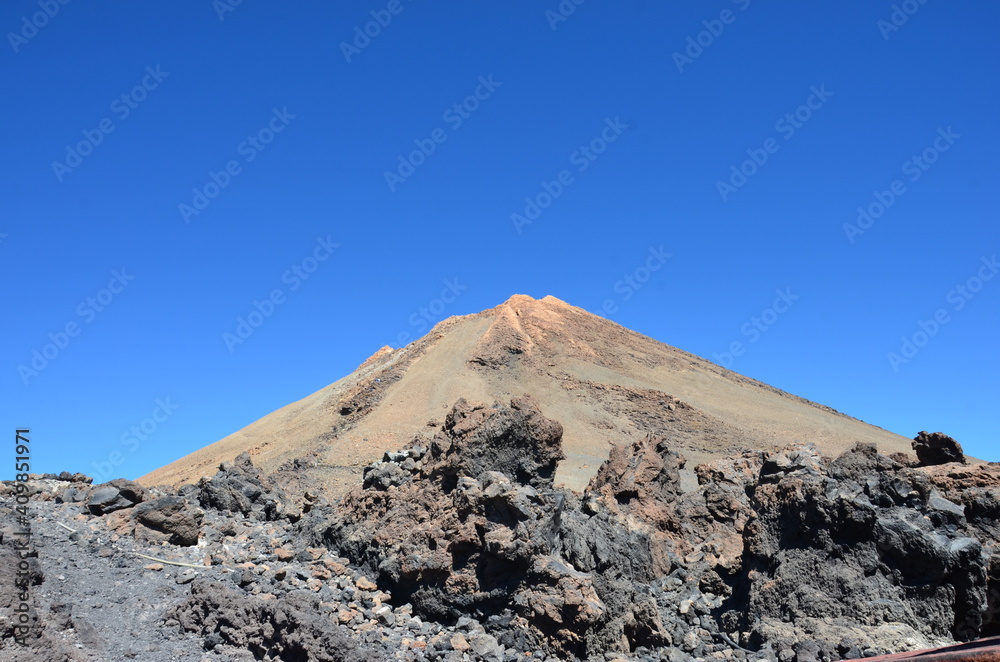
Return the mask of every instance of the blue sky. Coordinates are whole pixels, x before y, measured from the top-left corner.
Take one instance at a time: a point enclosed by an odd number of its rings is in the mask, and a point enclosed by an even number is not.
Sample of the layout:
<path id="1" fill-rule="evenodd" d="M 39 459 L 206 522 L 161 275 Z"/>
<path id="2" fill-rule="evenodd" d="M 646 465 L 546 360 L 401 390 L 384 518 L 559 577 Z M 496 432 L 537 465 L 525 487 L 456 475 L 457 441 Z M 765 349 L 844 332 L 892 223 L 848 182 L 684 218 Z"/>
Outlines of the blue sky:
<path id="1" fill-rule="evenodd" d="M 921 429 L 951 433 L 971 454 L 997 461 L 999 277 L 997 88 L 1000 6 L 988 3 L 825 1 L 774 4 L 742 1 L 469 3 L 411 0 L 331 3 L 181 2 L 166 5 L 10 0 L 0 10 L 4 135 L 0 177 L 0 263 L 8 312 L 3 345 L 3 427 L 32 429 L 32 470 L 136 477 L 213 441 L 347 374 L 382 345 L 404 345 L 443 317 L 488 309 L 516 293 L 556 297 L 758 379 L 912 438 Z"/>

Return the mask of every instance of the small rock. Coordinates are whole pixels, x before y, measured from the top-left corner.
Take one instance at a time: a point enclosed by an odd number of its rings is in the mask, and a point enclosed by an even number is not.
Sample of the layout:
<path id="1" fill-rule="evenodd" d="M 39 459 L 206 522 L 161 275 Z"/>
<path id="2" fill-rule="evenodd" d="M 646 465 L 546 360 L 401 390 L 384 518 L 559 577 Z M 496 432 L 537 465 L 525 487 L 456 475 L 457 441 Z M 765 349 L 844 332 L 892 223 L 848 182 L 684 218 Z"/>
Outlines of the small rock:
<path id="1" fill-rule="evenodd" d="M 481 659 L 498 662 L 503 660 L 503 648 L 492 635 L 484 633 L 475 633 L 468 636 L 468 641 L 473 650 Z"/>
<path id="2" fill-rule="evenodd" d="M 451 637 L 449 641 L 452 649 L 461 652 L 466 652 L 471 650 L 471 645 L 463 634 L 457 633 Z"/>
<path id="3" fill-rule="evenodd" d="M 187 584 L 193 581 L 198 576 L 197 572 L 191 569 L 188 569 L 181 573 L 175 580 L 177 584 L 182 585 Z"/>
<path id="4" fill-rule="evenodd" d="M 387 605 L 384 605 L 374 610 L 375 617 L 382 623 L 386 625 L 391 626 L 395 624 L 395 616 L 392 611 L 391 607 Z"/>
<path id="5" fill-rule="evenodd" d="M 374 591 L 378 588 L 376 584 L 364 576 L 360 576 L 355 583 L 356 587 L 361 590 L 366 591 Z"/>

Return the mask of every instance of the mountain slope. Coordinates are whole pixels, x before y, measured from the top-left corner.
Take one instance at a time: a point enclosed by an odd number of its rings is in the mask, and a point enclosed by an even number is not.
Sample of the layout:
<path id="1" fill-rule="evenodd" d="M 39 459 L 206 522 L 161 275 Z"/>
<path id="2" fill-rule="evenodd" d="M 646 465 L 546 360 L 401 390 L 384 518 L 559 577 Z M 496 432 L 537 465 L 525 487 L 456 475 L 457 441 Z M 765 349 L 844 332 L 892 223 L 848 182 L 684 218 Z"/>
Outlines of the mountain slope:
<path id="1" fill-rule="evenodd" d="M 247 450 L 260 468 L 270 473 L 284 467 L 288 480 L 316 484 L 334 494 L 356 481 L 362 467 L 439 423 L 458 398 L 491 402 L 530 393 L 550 416 L 563 424 L 565 459 L 557 470 L 556 483 L 580 491 L 606 458 L 612 445 L 629 443 L 651 432 L 664 436 L 694 464 L 749 448 L 777 448 L 797 441 L 815 443 L 824 454 L 837 455 L 859 441 L 875 443 L 883 453 L 910 452 L 910 440 L 733 372 L 549 296 L 539 300 L 517 294 L 501 305 L 474 315 L 453 317 L 439 323 L 426 336 L 400 349 L 382 348 L 350 375 L 140 479 L 144 485 L 185 483 L 214 473 L 219 464 Z"/>

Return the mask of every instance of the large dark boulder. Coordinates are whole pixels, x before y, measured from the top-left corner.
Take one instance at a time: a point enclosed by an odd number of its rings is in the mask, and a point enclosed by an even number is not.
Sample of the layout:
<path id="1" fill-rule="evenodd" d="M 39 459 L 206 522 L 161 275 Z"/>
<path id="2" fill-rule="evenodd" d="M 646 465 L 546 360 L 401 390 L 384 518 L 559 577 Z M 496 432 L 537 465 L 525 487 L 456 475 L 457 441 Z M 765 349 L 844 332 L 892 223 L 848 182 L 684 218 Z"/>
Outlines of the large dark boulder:
<path id="1" fill-rule="evenodd" d="M 558 461 L 565 458 L 561 449 L 562 425 L 542 415 L 535 400 L 529 396 L 511 399 L 509 407 L 498 403 L 492 407 L 460 399 L 447 416 L 442 430 L 432 441 L 430 455 L 441 471 L 477 479 L 486 471 L 499 471 L 516 483 L 542 489 L 550 489 Z"/>
<path id="2" fill-rule="evenodd" d="M 141 502 L 145 495 L 145 490 L 138 484 L 125 479 L 116 479 L 96 487 L 92 490 L 87 500 L 87 507 L 93 515 L 104 515 L 119 510 L 132 507 Z"/>
<path id="3" fill-rule="evenodd" d="M 986 598 L 988 560 L 974 530 L 968 526 L 963 507 L 942 497 L 923 473 L 903 467 L 876 452 L 872 446 L 859 445 L 825 467 L 821 462 L 807 469 L 764 475 L 752 493 L 755 515 L 747 528 L 744 571 L 723 620 L 754 633 L 758 642 L 787 636 L 789 641 L 809 636 L 833 651 L 841 634 L 831 626 L 817 631 L 817 623 L 849 623 L 853 629 L 877 640 L 883 625 L 905 626 L 914 635 L 929 639 L 974 639 L 980 631 Z M 776 469 L 776 464 L 767 462 L 763 470 Z"/>
<path id="4" fill-rule="evenodd" d="M 956 462 L 964 464 L 966 462 L 962 447 L 956 440 L 940 432 L 929 433 L 922 430 L 913 440 L 912 446 L 917 456 L 920 466 L 927 466 L 944 464 Z"/>
<path id="5" fill-rule="evenodd" d="M 567 656 L 587 651 L 589 633 L 613 617 L 625 617 L 622 613 L 611 614 L 596 591 L 592 574 L 580 571 L 553 553 L 568 495 L 551 487 L 557 461 L 561 458 L 561 425 L 544 417 L 531 397 L 523 397 L 490 406 L 459 399 L 432 440 L 419 440 L 400 453 L 390 453 L 366 471 L 365 488 L 351 492 L 337 506 L 313 510 L 299 525 L 310 544 L 327 544 L 377 578 L 380 587 L 390 592 L 397 603 L 410 603 L 421 618 L 452 622 L 462 617 L 489 614 L 504 643 L 524 648 L 543 647 Z M 605 548 L 607 544 L 600 534 L 589 537 Z M 621 628 L 615 646 L 621 647 Z M 589 549 L 585 540 L 576 546 Z"/>
<path id="6" fill-rule="evenodd" d="M 193 546 L 197 544 L 200 536 L 204 514 L 201 510 L 191 507 L 183 497 L 167 496 L 139 504 L 131 513 L 137 523 L 160 534 L 171 544 L 182 546 Z M 146 536 L 155 539 L 162 536 Z M 139 529 L 136 534 L 141 536 Z"/>

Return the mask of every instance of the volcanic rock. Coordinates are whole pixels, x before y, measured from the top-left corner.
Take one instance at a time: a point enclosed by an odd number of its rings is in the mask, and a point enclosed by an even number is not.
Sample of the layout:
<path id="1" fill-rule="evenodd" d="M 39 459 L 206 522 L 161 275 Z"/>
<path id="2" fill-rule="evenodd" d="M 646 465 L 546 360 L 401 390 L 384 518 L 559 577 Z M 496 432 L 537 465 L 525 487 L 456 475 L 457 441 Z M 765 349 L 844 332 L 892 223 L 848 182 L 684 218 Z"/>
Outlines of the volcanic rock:
<path id="1" fill-rule="evenodd" d="M 504 644 L 525 647 L 541 645 L 566 655 L 588 651 L 588 631 L 611 620 L 591 576 L 552 554 L 553 537 L 566 527 L 559 514 L 568 495 L 552 489 L 552 473 L 561 454 L 561 425 L 542 416 L 532 398 L 524 397 L 491 406 L 460 400 L 453 407 L 440 431 L 428 442 L 416 441 L 401 453 L 387 455 L 385 464 L 395 464 L 398 469 L 372 468 L 365 476 L 394 476 L 392 484 L 369 478 L 363 490 L 352 492 L 333 510 L 314 510 L 302 522 L 303 535 L 333 547 L 377 577 L 379 586 L 389 591 L 397 602 L 409 602 L 421 618 L 452 622 L 475 613 L 494 614 Z M 590 551 L 586 539 L 579 544 Z"/>
<path id="2" fill-rule="evenodd" d="M 825 647 L 836 649 L 838 629 L 822 627 L 823 622 L 864 632 L 870 643 L 883 643 L 886 626 L 901 627 L 928 640 L 947 638 L 969 639 L 979 635 L 986 596 L 988 560 L 974 530 L 967 525 L 962 508 L 935 493 L 926 476 L 877 454 L 871 446 L 859 445 L 830 464 L 791 470 L 770 458 L 752 495 L 755 513 L 745 536 L 744 568 L 721 622 L 751 632 L 757 644 L 765 640 L 826 640 Z"/>
<path id="3" fill-rule="evenodd" d="M 539 489 L 551 489 L 557 462 L 564 458 L 561 447 L 562 425 L 542 416 L 535 401 L 526 396 L 512 399 L 509 407 L 498 405 L 490 407 L 460 399 L 446 418 L 442 434 L 437 436 L 432 443 L 427 464 L 427 474 L 433 477 L 437 472 L 465 476 L 478 481 L 486 471 L 499 471 L 518 484 Z"/>
<path id="4" fill-rule="evenodd" d="M 289 500 L 282 490 L 272 487 L 253 464 L 248 453 L 244 452 L 239 455 L 231 462 L 223 462 L 214 477 L 201 479 L 196 486 L 186 486 L 181 489 L 182 494 L 194 495 L 202 507 L 243 515 L 266 521 L 295 517 L 289 505 Z"/>
<path id="5" fill-rule="evenodd" d="M 961 446 L 956 440 L 940 432 L 930 433 L 922 431 L 913 439 L 912 446 L 917 456 L 920 465 L 924 466 L 945 464 L 955 462 L 964 464 L 966 460 Z"/>
<path id="6" fill-rule="evenodd" d="M 167 659 L 202 662 L 208 657 L 231 660 L 381 659 L 522 662 L 533 659 L 778 661 L 835 660 L 931 647 L 1000 633 L 1000 465 L 952 463 L 914 468 L 862 442 L 831 460 L 811 444 L 741 452 L 690 468 L 672 427 L 615 445 L 582 494 L 556 487 L 551 470 L 562 453 L 561 428 L 528 396 L 488 406 L 460 399 L 443 421 L 366 469 L 366 481 L 338 503 L 312 497 L 303 518 L 280 515 L 286 495 L 246 457 L 223 464 L 217 476 L 179 491 L 152 487 L 134 506 L 99 515 L 62 496 L 67 489 L 103 489 L 43 478 L 19 491 L 31 494 L 34 547 L 26 555 L 31 633 L 27 649 L 11 643 L 15 601 L 0 599 L 0 660 Z M 12 483 L 0 483 L 0 588 L 16 596 L 19 556 Z M 122 608 L 131 620 L 128 632 L 120 630 Z"/>
<path id="7" fill-rule="evenodd" d="M 98 515 L 103 515 L 119 510 L 132 507 L 143 500 L 145 491 L 141 485 L 125 479 L 115 479 L 107 483 L 98 486 L 93 489 L 87 499 L 87 506 L 91 513 Z"/>
<path id="8" fill-rule="evenodd" d="M 341 629 L 322 618 L 318 597 L 307 591 L 295 591 L 275 601 L 263 601 L 250 598 L 243 593 L 220 582 L 204 579 L 192 581 L 190 598 L 167 613 L 167 622 L 177 622 L 182 629 L 206 637 L 206 648 L 211 649 L 223 644 L 251 652 L 256 659 L 263 659 L 266 654 L 277 660 L 308 660 L 318 662 L 365 662 L 379 659 L 360 649 Z"/>
<path id="9" fill-rule="evenodd" d="M 769 452 L 751 451 L 695 467 L 699 485 L 683 487 L 684 457 L 670 447 L 667 434 L 613 447 L 582 496 L 554 487 L 549 469 L 561 452 L 561 429 L 528 397 L 490 406 L 459 400 L 433 438 L 420 438 L 367 469 L 365 485 L 334 505 L 312 511 L 297 528 L 308 544 L 324 543 L 364 569 L 398 604 L 409 603 L 420 618 L 450 623 L 477 617 L 501 645 L 519 650 L 538 648 L 560 656 L 590 656 L 672 648 L 696 659 L 727 651 L 755 651 L 765 659 L 839 659 L 854 652 L 869 654 L 977 636 L 992 625 L 990 589 L 1000 563 L 992 560 L 995 495 L 986 487 L 966 505 L 950 500 L 923 469 L 909 467 L 879 453 L 874 445 L 861 443 L 831 461 L 814 446 L 802 445 Z"/>
<path id="10" fill-rule="evenodd" d="M 199 539 L 204 513 L 197 509 L 190 507 L 185 499 L 175 496 L 167 496 L 142 503 L 133 509 L 132 515 L 138 525 L 149 531 L 136 531 L 137 537 L 152 541 L 164 540 L 168 543 L 183 546 L 197 545 Z"/>

